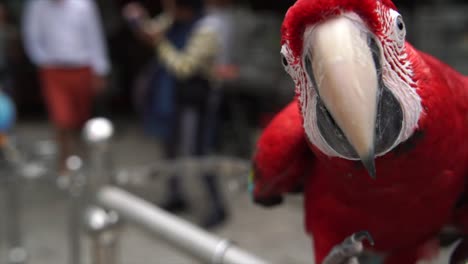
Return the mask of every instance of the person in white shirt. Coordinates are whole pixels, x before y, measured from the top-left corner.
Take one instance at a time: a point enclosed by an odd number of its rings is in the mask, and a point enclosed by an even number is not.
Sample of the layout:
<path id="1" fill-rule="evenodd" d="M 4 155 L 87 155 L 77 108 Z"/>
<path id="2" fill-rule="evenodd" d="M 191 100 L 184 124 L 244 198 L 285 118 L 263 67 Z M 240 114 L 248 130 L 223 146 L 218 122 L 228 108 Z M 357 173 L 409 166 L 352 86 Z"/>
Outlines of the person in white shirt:
<path id="1" fill-rule="evenodd" d="M 65 163 L 66 158 L 77 150 L 79 131 L 84 123 L 90 116 L 94 97 L 106 87 L 106 76 L 110 70 L 110 65 L 107 54 L 107 49 L 98 10 L 93 0 L 28 0 L 23 15 L 23 37 L 26 51 L 30 59 L 39 69 L 43 93 L 50 117 L 57 131 L 57 140 L 60 153 L 59 158 L 59 175 L 68 175 Z"/>

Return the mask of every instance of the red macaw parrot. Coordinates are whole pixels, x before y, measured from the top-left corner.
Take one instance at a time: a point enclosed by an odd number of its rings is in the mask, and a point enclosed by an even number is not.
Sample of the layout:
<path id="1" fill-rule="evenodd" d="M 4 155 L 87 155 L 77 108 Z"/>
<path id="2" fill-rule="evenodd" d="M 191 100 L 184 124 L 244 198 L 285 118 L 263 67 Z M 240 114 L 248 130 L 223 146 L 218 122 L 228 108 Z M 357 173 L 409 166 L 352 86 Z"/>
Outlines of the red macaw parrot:
<path id="1" fill-rule="evenodd" d="M 443 226 L 453 223 L 468 236 L 468 194 L 468 143 L 468 79 L 445 64 L 411 46 L 405 39 L 406 31 L 402 17 L 390 0 L 298 0 L 288 11 L 282 27 L 282 63 L 295 83 L 297 96 L 295 100 L 276 116 L 260 137 L 253 159 L 254 168 L 251 179 L 251 189 L 254 201 L 264 205 L 278 204 L 285 193 L 304 189 L 305 229 L 313 237 L 316 263 L 357 263 L 356 255 L 364 251 L 380 258 L 387 264 L 412 264 L 419 260 L 432 257 L 437 237 Z M 361 243 L 369 235 L 361 230 L 367 230 L 375 242 L 374 247 Z"/>

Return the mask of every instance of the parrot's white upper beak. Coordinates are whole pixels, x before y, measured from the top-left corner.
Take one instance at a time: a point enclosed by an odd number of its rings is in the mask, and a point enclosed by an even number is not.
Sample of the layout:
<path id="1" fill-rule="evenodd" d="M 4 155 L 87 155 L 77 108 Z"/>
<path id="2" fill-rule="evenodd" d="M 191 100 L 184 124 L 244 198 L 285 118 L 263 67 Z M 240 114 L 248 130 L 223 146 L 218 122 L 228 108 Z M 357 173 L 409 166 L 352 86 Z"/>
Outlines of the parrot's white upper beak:
<path id="1" fill-rule="evenodd" d="M 307 51 L 312 68 L 308 74 L 313 76 L 320 99 L 369 172 L 371 176 L 375 177 L 375 167 L 374 163 L 375 155 L 375 133 L 378 98 L 378 79 L 376 67 L 368 41 L 368 34 L 365 34 L 356 22 L 344 16 L 340 16 L 328 20 L 314 27 L 306 35 Z"/>

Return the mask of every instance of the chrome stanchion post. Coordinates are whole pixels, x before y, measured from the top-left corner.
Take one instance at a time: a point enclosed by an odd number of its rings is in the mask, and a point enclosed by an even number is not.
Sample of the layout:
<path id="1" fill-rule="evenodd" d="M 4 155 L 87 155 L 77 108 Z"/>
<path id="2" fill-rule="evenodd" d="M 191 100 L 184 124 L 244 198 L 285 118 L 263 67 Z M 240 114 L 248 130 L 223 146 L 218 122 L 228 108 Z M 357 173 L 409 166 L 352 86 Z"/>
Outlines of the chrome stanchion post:
<path id="1" fill-rule="evenodd" d="M 118 263 L 119 230 L 118 230 L 120 222 L 119 216 L 113 211 L 106 211 L 106 210 L 96 206 L 90 206 L 85 213 L 86 230 L 91 242 L 91 255 L 93 264 L 114 264 Z"/>
<path id="2" fill-rule="evenodd" d="M 114 183 L 112 172 L 110 149 L 111 139 L 113 135 L 114 131 L 112 123 L 108 119 L 102 118 L 94 118 L 87 122 L 84 129 L 84 138 L 88 145 L 89 151 L 89 170 L 88 185 L 90 193 L 94 195 L 97 191 L 97 190 L 103 186 Z"/>
<path id="3" fill-rule="evenodd" d="M 5 208 L 7 213 L 5 214 L 5 221 L 7 249 L 8 264 L 26 264 L 28 256 L 27 252 L 23 245 L 22 241 L 21 218 L 21 181 L 19 172 L 22 165 L 16 148 L 5 135 L 4 141 L 0 149 L 4 160 L 4 166 L 7 171 L 5 179 Z"/>
<path id="4" fill-rule="evenodd" d="M 88 121 L 84 130 L 84 136 L 89 148 L 90 160 L 89 158 L 88 186 L 89 196 L 91 199 L 85 212 L 85 217 L 84 222 L 87 234 L 91 242 L 91 255 L 93 264 L 114 264 L 118 263 L 119 242 L 120 224 L 120 219 L 116 212 L 104 209 L 96 205 L 95 199 L 97 191 L 104 186 L 114 183 L 112 172 L 110 149 L 110 140 L 113 134 L 113 127 L 111 122 L 104 118 L 96 118 Z"/>
<path id="5" fill-rule="evenodd" d="M 69 234 L 69 264 L 81 264 L 81 232 L 82 226 L 81 215 L 84 198 L 83 196 L 85 188 L 86 180 L 84 175 L 82 171 L 82 161 L 79 157 L 75 156 L 70 156 L 67 160 L 66 164 L 68 169 L 71 173 L 71 181 L 69 189 L 69 200 L 70 198 L 69 207 L 68 232 Z"/>
<path id="6" fill-rule="evenodd" d="M 26 263 L 27 258 L 27 254 L 25 249 L 22 244 L 22 238 L 20 210 L 21 212 L 21 202 L 20 181 L 18 175 L 14 173 L 12 173 L 7 181 L 6 196 L 7 194 L 6 202 L 6 206 L 7 212 L 6 217 L 8 253 L 8 259 L 10 264 L 22 264 Z"/>
<path id="7" fill-rule="evenodd" d="M 10 140 L 8 133 L 14 127 L 16 119 L 16 108 L 14 102 L 3 90 L 0 86 L 0 160 L 7 171 L 5 178 L 6 183 L 4 184 L 5 190 L 5 216 L 7 248 L 7 253 L 8 263 L 13 264 L 22 264 L 26 263 L 27 259 L 26 251 L 22 245 L 21 236 L 22 238 L 21 229 L 20 207 L 21 203 L 19 173 L 20 169 L 23 165 L 17 150 Z"/>

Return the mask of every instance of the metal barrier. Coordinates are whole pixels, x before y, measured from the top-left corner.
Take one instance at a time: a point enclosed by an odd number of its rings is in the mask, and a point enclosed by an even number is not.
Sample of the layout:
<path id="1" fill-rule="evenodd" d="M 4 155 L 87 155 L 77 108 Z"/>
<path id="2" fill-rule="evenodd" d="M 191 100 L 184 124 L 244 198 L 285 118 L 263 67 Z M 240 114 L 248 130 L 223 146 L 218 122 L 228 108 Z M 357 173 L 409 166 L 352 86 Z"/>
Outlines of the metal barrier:
<path id="1" fill-rule="evenodd" d="M 112 185 L 116 182 L 112 174 L 109 145 L 113 132 L 112 124 L 107 119 L 98 118 L 89 121 L 85 127 L 84 136 L 90 148 L 89 169 L 87 167 L 86 188 L 83 179 L 81 161 L 76 157 L 70 158 L 69 167 L 75 171 L 70 191 L 70 245 L 71 249 L 70 264 L 79 264 L 81 260 L 80 230 L 83 226 L 91 243 L 91 250 L 92 264 L 117 264 L 119 259 L 117 255 L 120 236 L 121 216 L 127 220 L 145 228 L 162 240 L 184 252 L 206 263 L 221 264 L 264 264 L 268 263 L 239 248 L 228 240 L 217 237 L 199 228 L 184 220 L 162 210 L 148 202 Z M 85 218 L 79 217 L 80 213 Z M 85 219 L 81 224 L 80 219 Z"/>
<path id="2" fill-rule="evenodd" d="M 95 118 L 87 122 L 84 129 L 84 136 L 89 148 L 89 166 L 87 182 L 87 197 L 91 199 L 90 204 L 84 213 L 85 225 L 86 230 L 91 242 L 91 253 L 94 264 L 114 264 L 118 263 L 119 244 L 120 232 L 120 219 L 117 213 L 111 210 L 99 207 L 96 201 L 96 192 L 105 185 L 114 184 L 113 169 L 111 162 L 110 147 L 110 140 L 114 132 L 113 124 L 108 120 L 103 118 Z"/>
<path id="3" fill-rule="evenodd" d="M 116 264 L 118 252 L 118 228 L 119 220 L 118 215 L 114 212 L 106 210 L 95 205 L 94 199 L 89 197 L 90 192 L 86 183 L 86 178 L 83 172 L 82 161 L 79 157 L 73 156 L 67 160 L 68 169 L 73 172 L 72 181 L 70 185 L 69 192 L 70 197 L 69 204 L 68 232 L 69 236 L 69 246 L 70 250 L 69 261 L 70 264 L 82 264 L 82 247 L 81 243 L 82 231 L 85 231 L 85 235 L 89 238 L 91 254 L 92 264 Z"/>
<path id="4" fill-rule="evenodd" d="M 118 188 L 112 187 L 104 187 L 98 193 L 97 198 L 99 203 L 105 207 L 112 209 L 121 214 L 124 218 L 141 226 L 150 231 L 162 240 L 204 262 L 216 264 L 266 264 L 267 262 L 258 258 L 247 252 L 242 250 L 226 239 L 219 238 L 175 216 L 160 209 L 140 198 Z"/>

